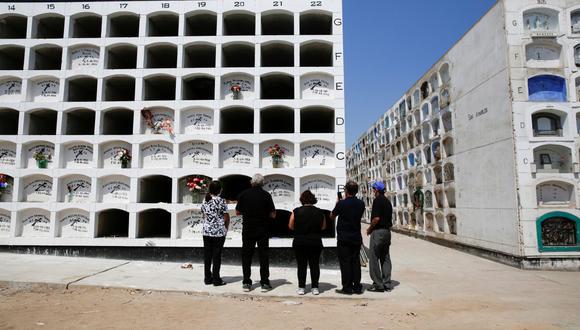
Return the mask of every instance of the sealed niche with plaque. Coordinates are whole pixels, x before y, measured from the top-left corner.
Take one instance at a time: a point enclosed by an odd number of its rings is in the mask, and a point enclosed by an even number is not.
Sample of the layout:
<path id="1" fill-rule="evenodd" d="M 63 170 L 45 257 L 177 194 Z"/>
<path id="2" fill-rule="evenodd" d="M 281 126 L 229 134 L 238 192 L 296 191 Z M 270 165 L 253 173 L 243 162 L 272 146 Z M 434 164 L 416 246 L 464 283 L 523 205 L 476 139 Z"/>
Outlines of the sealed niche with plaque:
<path id="1" fill-rule="evenodd" d="M 181 213 L 178 216 L 179 232 L 180 238 L 185 239 L 194 239 L 203 240 L 203 216 L 200 210 L 189 210 Z"/>
<path id="2" fill-rule="evenodd" d="M 16 161 L 16 144 L 9 142 L 0 142 L 0 168 L 11 168 L 15 167 Z"/>
<path id="3" fill-rule="evenodd" d="M 91 168 L 93 164 L 93 148 L 92 144 L 86 143 L 72 143 L 64 146 L 64 163 L 66 168 Z"/>
<path id="4" fill-rule="evenodd" d="M 211 143 L 204 141 L 188 141 L 190 142 L 185 142 L 180 145 L 180 149 L 181 165 L 184 168 L 196 168 L 194 167 L 210 168 L 212 165 L 213 151 L 213 146 Z"/>
<path id="5" fill-rule="evenodd" d="M 154 141 L 156 142 L 151 142 L 141 145 L 141 150 L 142 164 L 143 168 L 171 168 L 173 165 L 173 145 L 167 142 L 159 141 Z"/>
<path id="6" fill-rule="evenodd" d="M 51 200 L 52 192 L 52 178 L 48 176 L 40 175 L 33 175 L 22 180 L 23 202 L 48 202 Z"/>
<path id="7" fill-rule="evenodd" d="M 29 86 L 31 89 L 30 97 L 30 101 L 37 102 L 57 102 L 60 90 L 60 81 L 56 78 L 46 78 L 42 79 L 34 80 L 29 82 Z"/>
<path id="8" fill-rule="evenodd" d="M 213 110 L 200 108 L 198 109 L 193 109 L 187 110 L 182 112 L 181 122 L 183 134 L 212 134 L 213 132 L 214 123 Z"/>
<path id="9" fill-rule="evenodd" d="M 222 91 L 223 99 L 230 100 L 251 100 L 255 98 L 254 93 L 254 79 L 251 75 L 237 74 L 229 75 L 223 78 L 222 83 Z"/>
<path id="10" fill-rule="evenodd" d="M 294 145 L 287 141 L 277 140 L 272 141 L 268 141 L 262 144 L 261 145 L 261 163 L 263 168 L 288 168 L 292 167 L 294 159 Z"/>
<path id="11" fill-rule="evenodd" d="M 100 201 L 104 203 L 129 203 L 130 199 L 130 178 L 123 176 L 110 176 L 99 179 L 100 197 Z"/>
<path id="12" fill-rule="evenodd" d="M 295 200 L 295 196 L 294 191 L 295 191 L 294 178 L 288 176 L 280 175 L 271 175 L 265 177 L 264 190 L 268 191 L 272 196 L 274 203 L 279 207 L 282 205 L 293 205 Z"/>
<path id="13" fill-rule="evenodd" d="M 51 223 L 50 218 L 50 214 L 48 211 L 40 209 L 30 209 L 21 212 L 21 237 L 49 237 L 50 233 Z"/>
<path id="14" fill-rule="evenodd" d="M 253 146 L 249 143 L 242 141 L 233 141 L 225 143 L 221 146 L 221 160 L 223 168 L 233 168 L 248 167 L 252 167 L 253 157 Z"/>
<path id="15" fill-rule="evenodd" d="M 22 88 L 22 80 L 18 78 L 11 78 L 0 81 L 0 101 L 5 102 L 15 101 L 16 102 L 21 100 Z"/>
<path id="16" fill-rule="evenodd" d="M 93 46 L 80 46 L 82 47 L 77 47 L 72 50 L 70 56 L 70 69 L 75 70 L 84 70 L 93 68 L 93 69 L 97 68 L 99 63 L 100 53 L 99 47 Z"/>
<path id="17" fill-rule="evenodd" d="M 68 176 L 60 180 L 62 181 L 60 202 L 77 203 L 86 203 L 90 201 L 91 187 L 91 180 L 89 177 L 78 175 L 74 175 L 72 176 Z"/>
<path id="18" fill-rule="evenodd" d="M 301 163 L 302 167 L 307 168 L 330 168 L 334 166 L 334 157 L 335 159 L 334 150 L 331 144 L 326 142 L 314 141 L 316 142 L 307 142 L 301 145 Z"/>
<path id="19" fill-rule="evenodd" d="M 25 162 L 27 168 L 37 168 L 38 166 L 37 161 L 35 155 L 43 154 L 48 159 L 52 159 L 54 156 L 54 144 L 47 142 L 36 142 L 25 146 L 23 149 L 23 152 L 26 156 Z M 48 169 L 52 168 L 54 163 L 52 161 L 48 161 L 46 165 Z"/>
<path id="20" fill-rule="evenodd" d="M 313 175 L 301 179 L 301 187 L 300 191 L 310 190 L 317 198 L 319 203 L 330 203 L 336 200 L 336 194 L 335 179 L 331 177 L 323 175 Z"/>
<path id="21" fill-rule="evenodd" d="M 0 237 L 9 237 L 11 232 L 11 215 L 9 211 L 4 210 L 0 209 Z"/>
<path id="22" fill-rule="evenodd" d="M 301 77 L 301 90 L 303 99 L 330 99 L 334 98 L 334 79 L 331 75 L 315 74 L 309 74 Z"/>
<path id="23" fill-rule="evenodd" d="M 104 144 L 100 146 L 101 151 L 102 167 L 112 169 L 123 168 L 122 156 L 124 152 L 130 154 L 132 149 L 130 144 L 126 142 L 122 141 L 112 141 Z M 130 165 L 130 163 L 126 165 Z"/>
<path id="24" fill-rule="evenodd" d="M 89 229 L 90 221 L 88 212 L 82 210 L 76 209 L 70 209 L 59 212 L 57 217 L 59 226 L 59 232 L 57 235 L 64 238 L 89 238 Z"/>

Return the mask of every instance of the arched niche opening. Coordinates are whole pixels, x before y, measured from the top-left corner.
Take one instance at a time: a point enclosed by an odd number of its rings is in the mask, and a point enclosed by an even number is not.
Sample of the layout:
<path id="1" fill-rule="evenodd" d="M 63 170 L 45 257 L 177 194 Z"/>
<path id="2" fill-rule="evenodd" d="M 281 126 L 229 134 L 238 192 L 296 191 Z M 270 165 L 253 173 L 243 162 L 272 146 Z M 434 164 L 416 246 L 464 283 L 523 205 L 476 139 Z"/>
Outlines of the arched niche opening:
<path id="1" fill-rule="evenodd" d="M 434 202 L 433 194 L 430 190 L 426 190 L 425 193 L 425 197 L 424 202 L 425 208 L 429 209 L 433 209 L 435 207 Z"/>
<path id="2" fill-rule="evenodd" d="M 552 36 L 544 33 L 558 32 L 559 28 L 558 12 L 555 10 L 547 8 L 534 8 L 524 12 L 523 16 L 524 28 L 525 31 L 533 35 L 542 36 Z"/>
<path id="3" fill-rule="evenodd" d="M 185 36 L 215 36 L 217 33 L 217 16 L 215 13 L 207 11 L 195 11 L 189 14 L 186 14 L 185 19 Z"/>
<path id="4" fill-rule="evenodd" d="M 439 213 L 437 213 L 435 217 L 436 228 L 436 232 L 440 233 L 444 233 L 445 231 L 445 219 L 443 214 Z"/>
<path id="5" fill-rule="evenodd" d="M 0 39 L 26 39 L 27 22 L 27 18 L 25 16 L 17 15 L 4 15 L 0 20 Z"/>
<path id="6" fill-rule="evenodd" d="M 446 157 L 450 157 L 454 155 L 454 145 L 453 138 L 449 137 L 448 137 L 443 140 L 443 146 L 445 154 Z"/>
<path id="7" fill-rule="evenodd" d="M 137 65 L 137 46 L 126 44 L 121 44 L 119 45 L 113 45 L 107 48 L 107 54 L 106 69 L 136 69 Z"/>
<path id="8" fill-rule="evenodd" d="M 10 77 L 8 76 L 0 79 L 0 102 L 15 102 L 22 101 L 22 79 L 17 77 Z"/>
<path id="9" fill-rule="evenodd" d="M 233 43 L 224 44 L 222 47 L 222 67 L 254 67 L 255 63 L 255 45 L 249 43 L 231 42 Z"/>
<path id="10" fill-rule="evenodd" d="M 442 116 L 442 120 L 443 128 L 446 133 L 451 132 L 453 129 L 453 123 L 452 116 L 451 112 L 447 111 L 445 112 L 444 112 Z"/>
<path id="11" fill-rule="evenodd" d="M 419 128 L 414 132 L 414 136 L 416 143 L 417 146 L 423 143 L 422 137 L 422 133 L 421 128 Z"/>
<path id="12" fill-rule="evenodd" d="M 168 44 L 164 43 L 162 44 L 155 44 L 146 46 L 145 51 L 145 68 L 177 68 L 177 46 L 173 44 Z"/>
<path id="13" fill-rule="evenodd" d="M 447 226 L 449 230 L 449 233 L 453 235 L 457 235 L 457 220 L 456 216 L 452 214 L 448 214 L 446 217 Z"/>
<path id="14" fill-rule="evenodd" d="M 580 32 L 580 10 L 576 10 L 571 13 L 571 17 L 572 33 L 575 34 L 579 34 Z"/>
<path id="15" fill-rule="evenodd" d="M 92 77 L 75 77 L 67 80 L 67 102 L 92 102 L 96 101 L 97 97 L 97 79 Z"/>
<path id="16" fill-rule="evenodd" d="M 48 238 L 50 234 L 51 224 L 51 219 L 50 211 L 44 209 L 35 208 L 31 209 L 26 209 L 19 212 L 18 216 L 18 220 L 20 223 L 19 229 L 16 236 L 27 237 L 41 237 Z"/>
<path id="17" fill-rule="evenodd" d="M 212 182 L 212 178 L 206 175 L 197 173 L 195 174 L 191 174 L 183 177 L 178 180 L 178 191 L 179 197 L 178 199 L 179 203 L 188 204 L 201 204 L 203 203 L 210 184 Z M 189 181 L 196 179 L 201 179 L 206 184 L 206 188 L 201 190 L 196 190 L 191 188 L 187 185 Z"/>
<path id="18" fill-rule="evenodd" d="M 150 101 L 153 100 L 175 100 L 176 96 L 176 81 L 175 77 L 166 75 L 156 75 L 144 78 L 144 100 Z"/>
<path id="19" fill-rule="evenodd" d="M 426 213 L 425 216 L 425 230 L 429 232 L 433 232 L 434 230 L 434 217 L 432 213 Z"/>
<path id="20" fill-rule="evenodd" d="M 141 163 L 143 168 L 171 168 L 173 165 L 173 144 L 165 141 L 153 141 L 151 142 L 146 142 L 141 144 L 141 155 L 142 161 Z"/>
<path id="21" fill-rule="evenodd" d="M 0 202 L 11 202 L 13 201 L 14 185 L 14 179 L 12 176 L 5 174 L 0 174 L 1 177 L 2 175 L 2 181 L 6 183 L 6 186 L 0 189 Z M 1 214 L 2 210 L 0 210 L 0 219 L 3 218 Z M 2 163 L 2 159 L 0 159 L 0 166 Z M 4 152 L 1 148 L 0 152 Z M 0 227 L 4 224 L 0 223 Z"/>
<path id="22" fill-rule="evenodd" d="M 129 203 L 130 199 L 130 193 L 131 187 L 130 182 L 130 178 L 125 176 L 117 175 L 112 175 L 99 178 L 98 189 L 98 201 L 104 203 L 111 203 L 124 204 Z"/>
<path id="23" fill-rule="evenodd" d="M 532 115 L 532 127 L 534 132 L 534 136 L 563 136 L 563 128 L 567 115 L 565 112 L 552 110 L 546 110 L 537 112 Z"/>
<path id="24" fill-rule="evenodd" d="M 0 209 L 0 237 L 9 237 L 11 236 L 12 228 L 12 219 L 11 212 L 7 210 L 3 209 Z"/>
<path id="25" fill-rule="evenodd" d="M 244 191 L 250 187 L 251 178 L 247 176 L 241 175 L 228 175 L 230 176 L 225 176 L 219 179 L 222 184 L 222 192 L 221 196 L 228 202 L 234 202 L 238 200 L 238 196 Z"/>
<path id="26" fill-rule="evenodd" d="M 538 184 L 536 188 L 537 200 L 538 206 L 555 207 L 575 207 L 575 187 L 570 183 L 559 181 L 550 181 Z"/>
<path id="27" fill-rule="evenodd" d="M 260 133 L 271 134 L 285 134 L 294 133 L 294 110 L 291 108 L 280 106 L 275 106 L 267 108 L 260 110 Z"/>
<path id="28" fill-rule="evenodd" d="M 98 212 L 96 218 L 97 223 L 96 228 L 97 230 L 96 235 L 97 237 L 112 238 L 124 238 L 128 237 L 129 229 L 129 214 L 127 211 L 116 209 L 109 209 Z"/>
<path id="29" fill-rule="evenodd" d="M 224 168 L 247 168 L 252 167 L 253 163 L 254 153 L 252 144 L 245 141 L 238 140 L 234 141 L 223 142 L 220 146 L 220 166 Z"/>
<path id="30" fill-rule="evenodd" d="M 526 46 L 526 60 L 528 63 L 528 65 L 536 65 L 559 64 L 561 57 L 561 52 L 562 46 L 556 42 L 549 40 L 535 40 Z"/>
<path id="31" fill-rule="evenodd" d="M 446 63 L 442 65 L 439 71 L 439 75 L 443 86 L 449 86 L 451 81 L 449 65 L 450 64 Z"/>
<path id="32" fill-rule="evenodd" d="M 534 161 L 536 165 L 536 169 L 538 173 L 572 173 L 572 154 L 570 148 L 558 145 L 544 145 L 534 149 Z"/>
<path id="33" fill-rule="evenodd" d="M 18 135 L 19 111 L 13 109 L 7 108 L 0 108 L 0 135 Z"/>
<path id="34" fill-rule="evenodd" d="M 320 41 L 312 41 L 301 44 L 300 49 L 300 67 L 329 67 L 333 66 L 333 47 L 331 43 L 324 42 Z"/>
<path id="35" fill-rule="evenodd" d="M 424 121 L 428 120 L 430 117 L 430 112 L 429 103 L 425 103 L 421 108 L 421 120 Z"/>
<path id="36" fill-rule="evenodd" d="M 42 45 L 35 47 L 31 51 L 30 58 L 30 70 L 60 70 L 62 65 L 62 47 L 54 45 Z"/>
<path id="37" fill-rule="evenodd" d="M 433 116 L 438 116 L 440 111 L 440 108 L 439 97 L 435 96 L 431 101 L 431 109 Z"/>
<path id="38" fill-rule="evenodd" d="M 410 153 L 407 157 L 407 159 L 409 167 L 414 167 L 416 163 L 415 162 L 415 157 L 414 153 Z"/>
<path id="39" fill-rule="evenodd" d="M 294 146 L 292 142 L 283 140 L 272 140 L 264 142 L 260 146 L 261 168 L 287 168 L 292 167 L 295 155 L 294 152 Z M 281 163 L 275 164 L 272 157 L 269 153 L 269 148 L 275 148 L 276 145 L 281 149 L 284 154 L 281 160 Z"/>
<path id="40" fill-rule="evenodd" d="M 18 46 L 4 46 L 0 48 L 0 70 L 23 70 L 24 66 L 24 47 Z"/>
<path id="41" fill-rule="evenodd" d="M 577 67 L 580 67 L 580 45 L 578 45 L 574 47 L 574 62 Z"/>
<path id="42" fill-rule="evenodd" d="M 193 76 L 187 77 L 183 79 L 183 100 L 211 100 L 215 99 L 215 80 L 213 76 Z"/>
<path id="43" fill-rule="evenodd" d="M 241 107 L 230 107 L 221 111 L 220 116 L 220 134 L 254 134 L 254 113 L 253 109 L 249 108 Z"/>
<path id="44" fill-rule="evenodd" d="M 434 92 L 438 90 L 439 86 L 439 79 L 437 75 L 437 73 L 433 73 L 435 74 L 432 74 L 429 80 L 430 85 L 432 89 Z"/>
<path id="45" fill-rule="evenodd" d="M 276 217 L 270 222 L 268 230 L 270 237 L 279 238 L 289 238 L 293 237 L 293 233 L 289 230 L 288 225 L 291 213 L 286 210 L 281 210 L 279 208 L 276 212 Z"/>
<path id="46" fill-rule="evenodd" d="M 454 173 L 454 167 L 453 163 L 448 163 L 443 166 L 444 175 L 444 181 L 447 182 L 451 182 L 455 180 Z"/>
<path id="47" fill-rule="evenodd" d="M 63 133 L 66 135 L 94 135 L 95 127 L 95 111 L 88 109 L 77 109 L 65 112 L 64 116 L 63 129 Z"/>
<path id="48" fill-rule="evenodd" d="M 294 67 L 294 45 L 290 43 L 282 42 L 269 42 L 271 43 L 261 44 L 261 67 Z"/>
<path id="49" fill-rule="evenodd" d="M 129 109 L 119 108 L 115 108 L 107 110 L 102 113 L 101 128 L 102 128 L 101 135 L 132 135 L 133 133 L 134 111 Z"/>
<path id="50" fill-rule="evenodd" d="M 422 100 L 424 100 L 428 98 L 431 92 L 431 90 L 428 82 L 424 82 L 420 87 L 421 95 Z"/>
<path id="51" fill-rule="evenodd" d="M 33 30 L 32 37 L 38 39 L 54 39 L 63 38 L 64 32 L 64 16 L 56 14 L 48 14 L 34 17 L 33 22 Z"/>
<path id="52" fill-rule="evenodd" d="M 60 185 L 58 197 L 58 202 L 71 203 L 86 203 L 90 201 L 91 195 L 91 180 L 88 176 L 82 175 L 71 175 L 60 178 Z"/>
<path id="53" fill-rule="evenodd" d="M 130 76 L 114 76 L 105 78 L 103 84 L 104 94 L 103 101 L 135 101 L 135 78 Z"/>
<path id="54" fill-rule="evenodd" d="M 300 110 L 300 133 L 334 133 L 334 128 L 335 114 L 333 109 L 322 107 L 318 107 L 310 107 L 304 108 Z"/>
<path id="55" fill-rule="evenodd" d="M 255 14 L 250 12 L 244 11 L 234 11 L 232 12 L 227 12 L 223 14 L 223 36 L 255 35 L 256 30 L 255 19 Z"/>
<path id="56" fill-rule="evenodd" d="M 132 146 L 128 142 L 122 141 L 111 141 L 109 142 L 105 142 L 99 145 L 100 155 L 100 162 L 99 166 L 103 168 L 113 168 L 117 169 L 122 168 L 122 162 L 120 159 L 120 154 L 125 153 L 132 157 Z M 130 167 L 131 162 L 130 159 L 127 163 L 127 167 Z"/>
<path id="57" fill-rule="evenodd" d="M 288 11 L 268 11 L 262 13 L 261 24 L 262 35 L 294 35 L 294 17 L 292 13 Z"/>
<path id="58" fill-rule="evenodd" d="M 329 176 L 323 175 L 312 175 L 300 178 L 300 191 L 310 190 L 316 197 L 318 201 L 318 204 L 333 203 L 336 199 L 336 183 L 334 178 Z"/>
<path id="59" fill-rule="evenodd" d="M 261 76 L 261 99 L 294 99 L 294 77 L 290 75 L 279 73 L 274 73 Z"/>
<path id="60" fill-rule="evenodd" d="M 330 99 L 334 98 L 334 88 L 335 82 L 333 76 L 326 74 L 320 74 L 315 73 L 311 74 L 307 74 L 301 77 L 300 85 L 302 99 Z"/>
<path id="61" fill-rule="evenodd" d="M 80 141 L 74 141 L 62 145 L 61 159 L 62 159 L 65 168 L 89 168 L 93 167 L 93 161 L 94 157 L 93 148 L 93 144 L 91 143 Z"/>
<path id="62" fill-rule="evenodd" d="M 456 208 L 455 188 L 454 187 L 451 183 L 450 185 L 446 185 L 445 190 L 445 198 L 447 202 L 447 206 L 450 208 Z"/>
<path id="63" fill-rule="evenodd" d="M 178 36 L 178 32 L 179 18 L 178 14 L 172 13 L 161 13 L 157 14 L 153 14 L 148 17 L 147 32 L 147 36 L 152 37 L 163 37 Z"/>
<path id="64" fill-rule="evenodd" d="M 433 171 L 436 179 L 435 184 L 442 184 L 443 182 L 443 174 L 442 167 L 438 165 L 433 168 Z"/>
<path id="65" fill-rule="evenodd" d="M 131 13 L 120 13 L 109 17 L 108 28 L 108 32 L 106 36 L 116 38 L 120 37 L 122 38 L 135 37 L 139 37 L 139 29 L 140 19 L 139 15 Z"/>
<path id="66" fill-rule="evenodd" d="M 168 211 L 160 209 L 150 209 L 138 213 L 137 226 L 137 238 L 169 238 L 171 235 L 171 215 Z"/>
<path id="67" fill-rule="evenodd" d="M 538 75 L 540 76 L 535 76 L 528 79 L 529 100 L 536 102 L 552 101 L 559 102 L 564 102 L 567 100 L 566 85 L 566 80 L 562 77 L 550 75 Z"/>
<path id="68" fill-rule="evenodd" d="M 255 98 L 255 91 L 254 76 L 244 73 L 232 73 L 227 75 L 222 76 L 221 83 L 221 95 L 222 99 L 229 100 L 250 100 Z"/>
<path id="69" fill-rule="evenodd" d="M 191 44 L 184 47 L 184 59 L 183 68 L 216 68 L 216 47 L 214 44 L 196 43 L 195 44 Z"/>
<path id="70" fill-rule="evenodd" d="M 270 175 L 265 177 L 264 184 L 264 189 L 271 194 L 275 205 L 282 205 L 293 204 L 295 199 L 295 191 L 294 178 L 289 176 L 281 175 Z"/>
<path id="71" fill-rule="evenodd" d="M 94 14 L 79 14 L 79 15 L 71 17 L 71 21 L 70 24 L 71 28 L 70 35 L 73 38 L 100 38 L 101 36 L 102 17 L 98 15 Z"/>
<path id="72" fill-rule="evenodd" d="M 575 215 L 565 212 L 551 212 L 542 216 L 536 221 L 536 225 L 538 241 L 538 247 L 540 252 L 563 251 L 574 249 L 576 250 L 580 248 L 578 227 L 580 224 L 580 219 Z"/>
<path id="73" fill-rule="evenodd" d="M 332 13 L 321 11 L 309 11 L 300 14 L 300 35 L 332 35 Z"/>
<path id="74" fill-rule="evenodd" d="M 213 132 L 214 124 L 214 114 L 212 109 L 204 108 L 192 108 L 194 109 L 181 110 L 181 131 L 185 134 L 208 134 Z"/>
<path id="75" fill-rule="evenodd" d="M 140 178 L 138 186 L 139 187 L 138 196 L 138 203 L 166 203 L 170 204 L 172 201 L 172 179 L 169 177 L 161 175 L 153 175 L 146 177 Z"/>
<path id="76" fill-rule="evenodd" d="M 182 142 L 179 147 L 180 149 L 180 166 L 184 168 L 192 168 L 199 167 L 208 168 L 212 166 L 213 152 L 213 145 L 209 142 L 198 140 Z"/>
<path id="77" fill-rule="evenodd" d="M 21 192 L 19 200 L 21 202 L 49 202 L 52 196 L 53 192 L 53 178 L 45 175 L 36 174 L 27 177 L 21 178 L 21 184 L 20 188 Z"/>
<path id="78" fill-rule="evenodd" d="M 56 135 L 57 119 L 57 111 L 48 109 L 40 109 L 38 110 L 31 111 L 26 114 L 25 123 L 25 134 L 32 135 Z"/>

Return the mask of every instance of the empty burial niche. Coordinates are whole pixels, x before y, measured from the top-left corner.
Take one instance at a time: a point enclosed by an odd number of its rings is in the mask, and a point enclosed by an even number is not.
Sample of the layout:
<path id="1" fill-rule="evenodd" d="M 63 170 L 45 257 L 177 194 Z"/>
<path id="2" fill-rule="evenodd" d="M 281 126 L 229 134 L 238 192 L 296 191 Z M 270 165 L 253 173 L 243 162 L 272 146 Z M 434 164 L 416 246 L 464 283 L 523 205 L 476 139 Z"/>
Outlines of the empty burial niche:
<path id="1" fill-rule="evenodd" d="M 262 30 L 262 35 L 294 35 L 294 17 L 292 13 L 288 12 L 271 12 L 269 13 L 263 13 L 261 18 Z"/>
<path id="2" fill-rule="evenodd" d="M 143 178 L 139 179 L 139 203 L 171 203 L 172 197 L 172 182 L 171 178 L 164 176 L 157 175 Z"/>
<path id="3" fill-rule="evenodd" d="M 300 35 L 332 35 L 332 16 L 330 13 L 320 12 L 308 12 L 300 15 Z"/>
<path id="4" fill-rule="evenodd" d="M 250 186 L 251 178 L 246 176 L 240 175 L 232 175 L 221 178 L 219 181 L 222 183 L 222 198 L 228 201 L 236 201 L 240 193 L 249 188 Z"/>
<path id="5" fill-rule="evenodd" d="M 132 110 L 124 109 L 114 109 L 107 111 L 103 114 L 102 125 L 102 135 L 133 135 L 133 119 L 134 113 Z"/>
<path id="6" fill-rule="evenodd" d="M 280 107 L 273 107 L 271 108 L 265 109 L 260 112 L 260 133 L 294 133 L 294 110 L 290 108 Z"/>
<path id="7" fill-rule="evenodd" d="M 135 69 L 137 66 L 137 47 L 132 45 L 121 45 L 117 46 L 113 46 L 108 49 L 107 56 L 106 69 Z"/>
<path id="8" fill-rule="evenodd" d="M 223 35 L 255 35 L 255 17 L 253 13 L 245 12 L 237 12 L 235 13 L 228 13 L 224 14 L 223 25 Z"/>
<path id="9" fill-rule="evenodd" d="M 0 39 L 22 39 L 26 38 L 27 22 L 27 18 L 24 16 L 7 16 L 0 18 Z"/>
<path id="10" fill-rule="evenodd" d="M 138 37 L 139 33 L 139 23 L 140 19 L 138 15 L 128 14 L 124 14 L 109 18 L 109 30 L 108 37 Z"/>
<path id="11" fill-rule="evenodd" d="M 334 110 L 326 108 L 318 107 L 310 107 L 301 110 L 300 117 L 300 123 L 301 133 L 334 133 Z"/>
<path id="12" fill-rule="evenodd" d="M 9 109 L 0 109 L 0 135 L 18 135 L 18 127 L 19 113 L 17 110 Z"/>
<path id="13" fill-rule="evenodd" d="M 294 99 L 294 77 L 288 75 L 280 74 L 274 74 L 261 77 L 261 99 Z"/>
<path id="14" fill-rule="evenodd" d="M 32 52 L 32 56 L 31 67 L 30 69 L 35 70 L 60 70 L 62 63 L 62 48 L 57 46 L 43 46 L 35 48 Z"/>
<path id="15" fill-rule="evenodd" d="M 63 38 L 64 32 L 64 16 L 56 15 L 52 16 L 44 16 L 35 18 L 33 25 L 33 37 L 39 39 L 48 39 Z"/>
<path id="16" fill-rule="evenodd" d="M 140 212 L 138 216 L 138 229 L 137 238 L 169 238 L 171 230 L 171 214 L 165 210 L 157 209 Z"/>
<path id="17" fill-rule="evenodd" d="M 222 49 L 222 67 L 254 67 L 255 61 L 255 47 L 253 44 L 238 43 L 232 44 L 224 45 Z"/>
<path id="18" fill-rule="evenodd" d="M 177 68 L 177 46 L 168 44 L 163 44 L 161 45 L 152 45 L 146 47 L 146 61 L 145 68 Z"/>
<path id="19" fill-rule="evenodd" d="M 184 61 L 183 66 L 186 68 L 212 68 L 216 66 L 216 49 L 215 45 L 201 44 L 195 44 L 184 47 Z"/>
<path id="20" fill-rule="evenodd" d="M 23 70 L 24 66 L 24 47 L 13 46 L 4 47 L 0 48 L 0 70 Z"/>
<path id="21" fill-rule="evenodd" d="M 106 210 L 99 212 L 97 220 L 97 237 L 107 237 L 111 238 L 118 237 L 128 237 L 129 227 L 129 213 L 125 211 L 119 210 Z"/>
<path id="22" fill-rule="evenodd" d="M 252 109 L 246 108 L 234 107 L 222 111 L 220 118 L 220 133 L 225 134 L 250 134 L 254 133 L 254 113 Z"/>
<path id="23" fill-rule="evenodd" d="M 135 78 L 128 76 L 120 76 L 118 77 L 113 77 L 105 79 L 104 84 L 104 101 L 135 101 Z"/>
<path id="24" fill-rule="evenodd" d="M 300 66 L 307 67 L 327 67 L 333 65 L 332 50 L 333 52 L 332 45 L 327 43 L 321 42 L 312 42 L 301 45 L 300 54 Z"/>
<path id="25" fill-rule="evenodd" d="M 178 36 L 178 26 L 179 16 L 176 14 L 168 14 L 162 14 L 150 16 L 148 20 L 148 36 L 154 37 Z"/>
<path id="26" fill-rule="evenodd" d="M 175 100 L 176 88 L 176 82 L 174 77 L 168 76 L 152 76 L 154 77 L 144 78 L 144 100 Z"/>
<path id="27" fill-rule="evenodd" d="M 70 36 L 73 38 L 101 38 L 101 30 L 102 20 L 101 16 L 93 15 L 83 15 L 75 18 L 71 18 L 71 22 L 72 30 Z"/>
<path id="28" fill-rule="evenodd" d="M 81 109 L 68 112 L 65 115 L 65 135 L 94 135 L 95 119 L 95 112 L 91 110 L 87 109 Z"/>
<path id="29" fill-rule="evenodd" d="M 57 112 L 53 110 L 41 110 L 35 111 L 29 114 L 28 121 L 28 135 L 56 135 L 57 117 Z"/>
<path id="30" fill-rule="evenodd" d="M 72 102 L 92 101 L 96 101 L 97 91 L 97 79 L 90 77 L 83 77 L 81 78 L 73 78 L 68 81 L 68 96 L 67 101 Z"/>
<path id="31" fill-rule="evenodd" d="M 292 44 L 278 43 L 269 43 L 271 44 L 261 45 L 261 67 L 294 67 L 294 47 Z"/>
<path id="32" fill-rule="evenodd" d="M 195 13 L 186 17 L 185 22 L 185 36 L 215 36 L 217 33 L 217 18 L 216 14 L 207 12 L 205 13 Z"/>
<path id="33" fill-rule="evenodd" d="M 183 85 L 183 100 L 213 100 L 215 97 L 215 81 L 213 77 L 199 77 L 184 78 Z"/>

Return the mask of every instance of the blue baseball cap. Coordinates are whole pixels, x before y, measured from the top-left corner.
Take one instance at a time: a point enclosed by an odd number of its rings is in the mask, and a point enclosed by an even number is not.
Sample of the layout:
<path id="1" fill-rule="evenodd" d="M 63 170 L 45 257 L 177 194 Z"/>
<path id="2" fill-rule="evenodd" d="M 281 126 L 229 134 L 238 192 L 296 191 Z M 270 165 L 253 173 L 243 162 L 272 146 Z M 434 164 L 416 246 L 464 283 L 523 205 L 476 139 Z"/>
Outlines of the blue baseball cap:
<path id="1" fill-rule="evenodd" d="M 375 181 L 371 186 L 372 188 L 380 191 L 384 191 L 385 190 L 385 186 L 383 182 L 381 181 Z"/>

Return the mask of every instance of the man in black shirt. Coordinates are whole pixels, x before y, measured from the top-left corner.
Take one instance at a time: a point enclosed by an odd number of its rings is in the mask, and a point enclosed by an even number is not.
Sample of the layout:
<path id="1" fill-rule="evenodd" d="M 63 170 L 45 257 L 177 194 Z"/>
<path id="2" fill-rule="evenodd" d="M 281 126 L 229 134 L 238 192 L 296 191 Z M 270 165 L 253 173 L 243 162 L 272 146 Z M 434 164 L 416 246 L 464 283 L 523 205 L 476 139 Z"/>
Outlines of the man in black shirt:
<path id="1" fill-rule="evenodd" d="M 275 207 L 271 195 L 267 192 L 263 190 L 264 179 L 262 175 L 257 174 L 252 178 L 251 187 L 240 194 L 236 208 L 236 213 L 243 216 L 242 243 L 243 290 L 248 293 L 251 289 L 252 284 L 251 275 L 251 267 L 254 250 L 257 243 L 260 263 L 261 289 L 263 293 L 272 289 L 269 280 L 269 258 L 268 254 L 269 242 L 268 228 L 269 224 L 276 216 Z"/>
<path id="2" fill-rule="evenodd" d="M 345 199 L 339 200 L 331 214 L 333 221 L 338 215 L 338 220 L 336 229 L 337 233 L 337 251 L 341 272 L 342 289 L 337 289 L 336 292 L 340 294 L 362 294 L 361 278 L 360 249 L 362 244 L 361 225 L 361 220 L 365 210 L 365 206 L 364 202 L 355 197 L 358 192 L 358 184 L 353 181 L 348 181 L 345 186 Z"/>
<path id="3" fill-rule="evenodd" d="M 385 196 L 385 186 L 383 182 L 377 181 L 372 184 L 373 193 L 375 197 L 372 208 L 371 217 L 371 223 L 367 230 L 367 235 L 370 235 L 369 270 L 373 285 L 367 290 L 373 292 L 382 292 L 391 290 L 391 272 L 392 268 L 389 251 L 391 240 L 391 234 L 390 229 L 392 226 L 392 206 L 389 200 Z"/>

